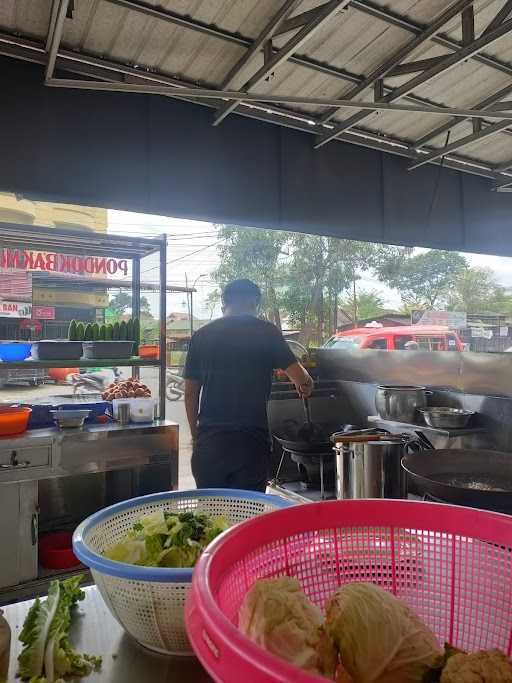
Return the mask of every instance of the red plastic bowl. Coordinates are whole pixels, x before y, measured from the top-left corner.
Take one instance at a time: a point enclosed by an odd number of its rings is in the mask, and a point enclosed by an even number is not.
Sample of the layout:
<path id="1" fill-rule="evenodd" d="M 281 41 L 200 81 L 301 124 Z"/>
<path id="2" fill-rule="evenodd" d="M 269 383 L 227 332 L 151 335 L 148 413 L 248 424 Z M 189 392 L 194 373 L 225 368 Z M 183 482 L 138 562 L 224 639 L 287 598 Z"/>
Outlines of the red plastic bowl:
<path id="1" fill-rule="evenodd" d="M 27 428 L 30 415 L 32 411 L 31 408 L 14 406 L 2 406 L 0 409 L 0 436 L 7 436 L 16 435 L 25 432 Z"/>
<path id="2" fill-rule="evenodd" d="M 54 532 L 46 535 L 39 540 L 39 558 L 42 565 L 48 569 L 68 569 L 79 566 L 80 562 L 73 553 L 72 546 L 72 532 Z"/>

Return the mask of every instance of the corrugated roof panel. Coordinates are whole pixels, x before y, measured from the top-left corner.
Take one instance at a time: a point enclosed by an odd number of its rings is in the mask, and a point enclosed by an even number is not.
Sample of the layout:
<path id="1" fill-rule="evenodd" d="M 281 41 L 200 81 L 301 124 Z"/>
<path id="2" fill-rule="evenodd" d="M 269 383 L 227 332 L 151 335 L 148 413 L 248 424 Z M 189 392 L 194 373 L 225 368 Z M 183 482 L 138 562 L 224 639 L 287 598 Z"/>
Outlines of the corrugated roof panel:
<path id="1" fill-rule="evenodd" d="M 415 89 L 414 93 L 422 97 L 450 106 L 457 106 L 464 107 L 472 105 L 501 89 L 512 82 L 511 78 L 505 74 L 480 64 L 466 61 L 440 75 Z"/>
<path id="2" fill-rule="evenodd" d="M 388 0 L 377 0 L 373 3 L 390 10 L 394 13 L 403 16 L 420 25 L 428 25 L 443 11 L 452 3 L 447 0 L 395 0 L 391 2 Z"/>
<path id="3" fill-rule="evenodd" d="M 335 16 L 304 45 L 300 52 L 317 60 L 359 74 L 367 74 L 374 69 L 377 65 L 410 39 L 410 33 L 399 28 L 393 27 L 377 19 L 371 19 L 366 15 L 349 6 L 348 10 Z"/>
<path id="4" fill-rule="evenodd" d="M 84 44 L 87 39 L 93 23 L 98 6 L 102 0 L 92 0 L 88 2 L 75 3 L 72 19 L 66 18 L 64 22 L 62 41 L 63 46 L 73 49 L 82 49 Z"/>
<path id="5" fill-rule="evenodd" d="M 462 153 L 468 156 L 485 161 L 491 165 L 495 165 L 512 159 L 512 136 L 500 133 L 495 134 L 476 142 L 463 148 Z"/>
<path id="6" fill-rule="evenodd" d="M 219 86 L 225 75 L 243 53 L 240 48 L 231 44 L 229 46 L 215 38 L 195 34 L 192 39 L 185 39 L 180 31 L 176 37 L 174 47 L 167 51 L 166 58 L 159 64 L 163 71 L 169 73 L 181 74 L 186 79 L 193 82 L 204 82 L 213 83 Z"/>
<path id="7" fill-rule="evenodd" d="M 16 0 L 6 0 L 2 3 L 0 3 L 0 26 L 1 26 L 7 29 L 13 30 L 15 25 L 16 5 Z"/>
<path id="8" fill-rule="evenodd" d="M 273 0 L 196 0 L 196 2 L 189 2 L 188 5 L 195 5 L 186 12 L 193 18 L 208 24 L 212 24 L 226 30 L 239 33 L 250 38 L 256 38 L 266 24 L 282 4 L 282 0 L 277 1 Z M 174 11 L 182 11 L 175 9 L 176 2 L 172 2 Z"/>
<path id="9" fill-rule="evenodd" d="M 32 37 L 46 37 L 49 23 L 51 8 L 51 0 L 2 0 L 0 3 L 0 26 L 4 27 L 13 33 L 20 33 Z"/>

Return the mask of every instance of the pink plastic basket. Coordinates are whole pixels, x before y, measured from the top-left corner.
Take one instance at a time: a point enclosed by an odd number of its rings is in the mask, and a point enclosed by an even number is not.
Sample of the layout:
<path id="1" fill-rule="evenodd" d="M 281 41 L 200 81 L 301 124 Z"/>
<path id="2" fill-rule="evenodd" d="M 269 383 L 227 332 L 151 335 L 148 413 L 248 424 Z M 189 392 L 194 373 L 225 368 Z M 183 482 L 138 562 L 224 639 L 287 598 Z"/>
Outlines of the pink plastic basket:
<path id="1" fill-rule="evenodd" d="M 326 598 L 341 584 L 354 581 L 377 583 L 406 602 L 436 633 L 441 644 L 446 641 L 467 650 L 495 647 L 510 655 L 512 647 L 512 517 L 468 508 L 429 503 L 383 500 L 355 500 L 306 504 L 256 517 L 233 528 L 214 541 L 203 554 L 195 570 L 185 616 L 188 634 L 195 652 L 215 681 L 226 683 L 310 682 L 324 680 L 303 672 L 256 646 L 237 629 L 239 607 L 250 586 L 257 578 L 287 575 L 298 578 L 310 599 L 323 609 Z"/>

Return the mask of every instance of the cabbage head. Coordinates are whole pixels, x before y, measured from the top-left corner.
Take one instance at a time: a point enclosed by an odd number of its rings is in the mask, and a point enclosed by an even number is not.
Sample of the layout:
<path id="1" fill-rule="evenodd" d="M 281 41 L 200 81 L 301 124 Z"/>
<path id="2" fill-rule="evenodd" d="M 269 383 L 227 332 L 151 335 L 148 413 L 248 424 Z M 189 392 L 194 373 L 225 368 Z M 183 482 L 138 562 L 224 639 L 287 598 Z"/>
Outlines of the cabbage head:
<path id="1" fill-rule="evenodd" d="M 328 601 L 326 607 L 326 629 L 339 651 L 341 663 L 356 683 L 421 683 L 424 676 L 439 660 L 442 651 L 435 636 L 408 606 L 386 591 L 375 585 L 366 583 L 351 583 L 340 587 Z"/>
<path id="2" fill-rule="evenodd" d="M 287 576 L 271 579 L 261 579 L 255 582 L 245 597 L 239 612 L 239 629 L 256 643 L 268 651 L 307 671 L 318 672 L 319 666 L 317 649 L 323 620 L 320 610 L 312 604 L 303 592 L 298 580 Z"/>

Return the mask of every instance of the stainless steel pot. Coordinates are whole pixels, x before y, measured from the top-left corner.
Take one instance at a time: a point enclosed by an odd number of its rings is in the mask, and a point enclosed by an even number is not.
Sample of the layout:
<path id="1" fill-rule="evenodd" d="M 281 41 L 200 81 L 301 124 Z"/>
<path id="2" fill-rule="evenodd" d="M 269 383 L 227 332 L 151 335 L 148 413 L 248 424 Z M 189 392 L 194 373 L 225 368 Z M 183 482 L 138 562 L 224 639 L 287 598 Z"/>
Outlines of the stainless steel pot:
<path id="1" fill-rule="evenodd" d="M 407 498 L 406 478 L 401 463 L 408 442 L 407 438 L 390 436 L 387 440 L 349 442 L 336 445 L 336 491 L 338 499 L 385 498 Z"/>
<path id="2" fill-rule="evenodd" d="M 417 411 L 427 406 L 427 392 L 425 387 L 415 386 L 392 386 L 382 385 L 377 388 L 375 399 L 375 404 L 379 415 L 382 419 L 408 423 L 415 423 L 417 416 Z"/>

